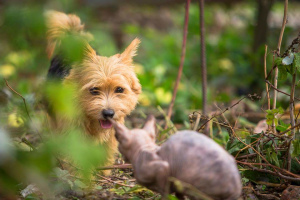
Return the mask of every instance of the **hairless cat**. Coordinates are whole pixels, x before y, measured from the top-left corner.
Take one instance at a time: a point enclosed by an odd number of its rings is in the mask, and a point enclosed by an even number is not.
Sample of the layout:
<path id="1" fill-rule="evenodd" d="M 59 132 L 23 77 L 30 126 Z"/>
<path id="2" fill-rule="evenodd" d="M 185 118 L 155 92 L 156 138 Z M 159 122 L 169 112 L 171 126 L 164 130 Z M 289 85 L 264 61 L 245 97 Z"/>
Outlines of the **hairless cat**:
<path id="1" fill-rule="evenodd" d="M 124 125 L 114 122 L 113 124 L 116 131 L 115 135 L 119 143 L 119 150 L 126 160 L 130 162 L 133 166 L 135 177 L 138 183 L 150 189 L 160 193 L 165 197 L 170 192 L 175 192 L 176 196 L 181 197 L 188 194 L 177 190 L 169 181 L 171 176 L 194 187 L 206 195 L 216 200 L 232 200 L 237 199 L 241 194 L 242 185 L 240 175 L 234 158 L 210 138 L 200 133 L 191 130 L 179 131 L 173 135 L 164 143 L 160 146 L 156 145 L 155 140 L 155 117 L 149 116 L 147 121 L 142 129 L 135 129 L 129 130 Z"/>

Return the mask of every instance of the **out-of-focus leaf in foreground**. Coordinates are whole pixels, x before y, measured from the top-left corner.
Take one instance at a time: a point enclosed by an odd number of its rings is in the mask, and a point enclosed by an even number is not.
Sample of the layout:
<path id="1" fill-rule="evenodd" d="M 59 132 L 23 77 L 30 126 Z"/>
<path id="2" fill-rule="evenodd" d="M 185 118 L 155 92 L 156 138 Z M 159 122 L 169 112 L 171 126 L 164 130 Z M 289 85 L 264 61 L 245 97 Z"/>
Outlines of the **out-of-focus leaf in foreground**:
<path id="1" fill-rule="evenodd" d="M 50 108 L 56 115 L 70 120 L 76 118 L 80 113 L 78 108 L 77 110 L 76 93 L 79 91 L 76 91 L 76 87 L 73 85 L 68 84 L 63 84 L 59 82 L 50 81 L 46 86 L 45 90 L 46 94 L 45 95 L 49 104 Z"/>
<path id="2" fill-rule="evenodd" d="M 79 130 L 73 129 L 64 134 L 58 135 L 54 137 L 50 138 L 46 145 L 49 148 L 56 151 L 56 152 L 64 157 L 67 157 L 70 162 L 71 162 L 79 168 L 84 176 L 87 177 L 90 175 L 93 168 L 98 166 L 105 161 L 105 156 L 106 156 L 104 148 L 90 139 L 88 136 L 83 135 Z"/>

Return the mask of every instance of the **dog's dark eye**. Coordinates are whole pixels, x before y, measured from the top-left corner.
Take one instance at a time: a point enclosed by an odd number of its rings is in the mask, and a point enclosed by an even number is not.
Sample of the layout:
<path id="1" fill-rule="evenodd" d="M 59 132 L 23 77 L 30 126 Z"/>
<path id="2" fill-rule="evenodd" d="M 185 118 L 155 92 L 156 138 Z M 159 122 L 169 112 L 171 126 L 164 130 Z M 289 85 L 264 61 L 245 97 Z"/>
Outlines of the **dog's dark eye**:
<path id="1" fill-rule="evenodd" d="M 124 91 L 124 89 L 120 87 L 118 87 L 115 89 L 115 93 L 123 93 Z"/>
<path id="2" fill-rule="evenodd" d="M 99 95 L 100 93 L 99 88 L 95 87 L 91 88 L 90 87 L 89 92 L 93 95 Z"/>

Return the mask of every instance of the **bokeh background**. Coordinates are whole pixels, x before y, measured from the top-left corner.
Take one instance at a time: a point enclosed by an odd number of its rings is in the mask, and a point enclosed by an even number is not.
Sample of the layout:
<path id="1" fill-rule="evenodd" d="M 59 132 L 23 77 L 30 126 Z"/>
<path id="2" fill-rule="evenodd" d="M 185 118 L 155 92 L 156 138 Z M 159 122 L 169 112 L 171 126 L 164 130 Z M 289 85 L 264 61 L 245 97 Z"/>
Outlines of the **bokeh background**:
<path id="1" fill-rule="evenodd" d="M 46 55 L 46 44 L 44 14 L 48 9 L 77 14 L 85 25 L 85 29 L 95 37 L 91 44 L 101 56 L 109 56 L 123 51 L 136 36 L 142 41 L 134 60 L 136 64 L 136 72 L 143 88 L 143 92 L 140 97 L 140 103 L 135 112 L 137 117 L 158 110 L 158 106 L 165 110 L 171 101 L 173 86 L 177 75 L 180 59 L 182 40 L 184 16 L 184 1 L 180 0 L 65 0 L 42 0 L 38 1 L 6 0 L 0 0 L 0 165 L 1 159 L 8 158 L 13 164 L 0 169 L 0 177 L 8 182 L 0 182 L 0 186 L 5 185 L 14 191 L 16 189 L 14 184 L 24 180 L 30 183 L 31 176 L 27 177 L 28 173 L 32 173 L 32 166 L 37 166 L 41 178 L 45 178 L 43 173 L 48 174 L 54 162 L 50 154 L 55 151 L 58 147 L 50 141 L 43 147 L 43 151 L 38 152 L 33 163 L 23 151 L 13 149 L 11 141 L 21 149 L 31 151 L 39 146 L 40 137 L 37 133 L 52 132 L 42 123 L 45 118 L 45 111 L 41 105 L 45 88 L 43 87 L 49 66 L 49 61 Z M 272 51 L 276 49 L 282 22 L 284 2 L 272 0 L 207 0 L 205 7 L 206 46 L 208 86 L 208 104 L 217 103 L 227 105 L 244 95 L 256 93 L 264 97 L 263 91 L 265 86 L 263 68 L 264 45 L 268 44 L 268 68 L 271 69 L 272 57 Z M 188 127 L 188 114 L 196 110 L 202 110 L 199 13 L 199 6 L 197 1 L 192 1 L 190 9 L 185 63 L 174 109 L 174 114 L 172 119 L 175 123 L 182 124 L 181 128 Z M 282 43 L 282 49 L 285 49 L 298 34 L 300 27 L 300 1 L 289 1 L 288 21 Z M 9 85 L 25 98 L 30 119 L 24 107 L 23 100 L 6 86 L 4 78 L 8 81 Z M 78 145 L 80 140 L 76 137 L 69 141 L 61 140 L 63 144 Z M 288 99 L 281 97 L 279 103 L 285 110 L 288 105 Z M 280 82 L 280 89 L 287 90 L 290 76 L 287 80 Z M 64 99 L 65 92 L 51 92 L 58 99 Z M 101 153 L 95 150 L 91 159 L 99 157 Z M 7 190 L 0 187 L 0 200 L 1 194 L 6 194 Z M 86 146 L 82 145 L 80 152 L 85 155 Z M 257 102 L 256 108 L 258 111 L 263 102 Z M 86 165 L 90 161 L 83 161 L 82 166 L 89 169 Z M 43 168 L 45 161 L 50 163 L 47 168 Z M 25 183 L 16 190 L 24 189 Z M 20 171 L 16 178 L 14 171 Z M 62 172 L 57 172 L 56 176 L 60 176 Z M 79 154 L 76 150 L 74 157 Z M 23 156 L 21 160 L 16 159 Z M 38 178 L 40 182 L 45 183 Z"/>

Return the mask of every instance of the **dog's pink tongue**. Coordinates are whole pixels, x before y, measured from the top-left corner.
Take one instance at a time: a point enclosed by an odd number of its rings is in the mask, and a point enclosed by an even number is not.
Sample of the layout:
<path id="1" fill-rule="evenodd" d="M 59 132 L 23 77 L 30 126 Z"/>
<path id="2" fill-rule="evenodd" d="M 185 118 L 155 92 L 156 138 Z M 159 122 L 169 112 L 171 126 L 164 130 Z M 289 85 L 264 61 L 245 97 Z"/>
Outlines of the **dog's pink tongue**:
<path id="1" fill-rule="evenodd" d="M 99 120 L 102 128 L 107 129 L 108 129 L 112 127 L 112 123 L 108 120 Z"/>

